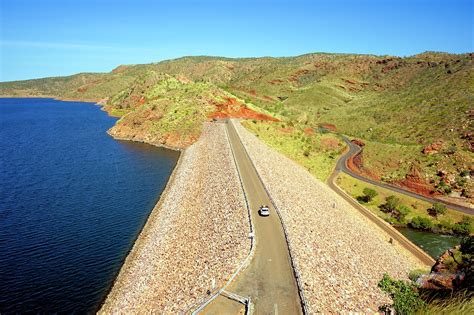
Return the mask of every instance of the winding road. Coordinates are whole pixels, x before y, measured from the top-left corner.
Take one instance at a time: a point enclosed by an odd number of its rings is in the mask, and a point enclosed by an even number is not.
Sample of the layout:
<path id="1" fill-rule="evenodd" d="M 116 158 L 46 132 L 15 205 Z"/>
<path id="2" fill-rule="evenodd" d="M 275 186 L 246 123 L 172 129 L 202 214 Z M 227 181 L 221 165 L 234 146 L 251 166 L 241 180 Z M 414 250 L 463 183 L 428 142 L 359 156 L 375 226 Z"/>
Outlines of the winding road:
<path id="1" fill-rule="evenodd" d="M 345 153 L 342 157 L 340 157 L 332 174 L 328 180 L 328 184 L 333 182 L 339 172 L 343 172 L 361 181 L 383 188 L 415 198 L 432 203 L 438 202 L 443 204 L 451 209 L 470 215 L 474 215 L 474 209 L 446 201 L 441 199 L 433 198 L 417 194 L 411 191 L 395 186 L 381 182 L 370 179 L 354 172 L 347 167 L 347 161 L 353 156 L 357 155 L 362 149 L 357 145 L 352 142 L 346 137 L 342 136 L 344 141 L 349 146 L 349 151 Z"/>
<path id="2" fill-rule="evenodd" d="M 302 306 L 292 266 L 288 247 L 281 222 L 261 181 L 234 127 L 232 122 L 228 120 L 226 125 L 230 144 L 234 155 L 236 164 L 248 203 L 254 228 L 255 246 L 254 254 L 247 268 L 240 272 L 234 280 L 225 289 L 225 294 L 220 295 L 203 309 L 200 313 L 205 314 L 237 314 L 242 311 L 242 304 L 229 297 L 234 297 L 250 298 L 252 311 L 256 314 L 303 314 Z M 262 205 L 268 205 L 272 214 L 268 217 L 262 217 L 258 215 L 258 208 Z"/>

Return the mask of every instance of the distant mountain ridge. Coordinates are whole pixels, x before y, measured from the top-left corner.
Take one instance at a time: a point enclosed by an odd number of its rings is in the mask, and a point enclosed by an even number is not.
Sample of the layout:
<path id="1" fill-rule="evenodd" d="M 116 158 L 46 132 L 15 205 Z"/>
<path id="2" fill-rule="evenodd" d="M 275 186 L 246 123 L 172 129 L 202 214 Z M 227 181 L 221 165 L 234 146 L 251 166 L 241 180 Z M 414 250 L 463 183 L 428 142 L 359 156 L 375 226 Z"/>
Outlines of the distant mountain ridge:
<path id="1" fill-rule="evenodd" d="M 297 125 L 306 128 L 317 128 L 324 124 L 333 124 L 338 132 L 362 139 L 365 143 L 361 170 L 370 170 L 370 175 L 386 181 L 403 183 L 411 174 L 416 173 L 419 180 L 431 185 L 434 190 L 445 191 L 455 190 L 472 199 L 472 179 L 464 180 L 466 172 L 473 176 L 474 126 L 474 53 L 454 54 L 428 52 L 409 57 L 317 53 L 292 57 L 232 58 L 199 56 L 181 58 L 143 65 L 122 65 L 107 73 L 82 73 L 70 76 L 0 83 L 0 96 L 43 96 L 70 99 L 102 101 L 109 112 L 118 115 L 127 114 L 128 118 L 122 118 L 117 125 L 126 123 L 130 127 L 126 119 L 133 119 L 142 136 L 163 143 L 163 129 L 171 137 L 180 137 L 180 128 L 187 132 L 186 140 L 170 141 L 183 148 L 198 139 L 200 122 L 207 120 L 224 104 L 238 104 L 280 119 L 283 124 Z M 154 128 L 158 131 L 152 136 L 144 136 Z M 195 120 L 195 124 L 185 126 L 184 121 Z"/>

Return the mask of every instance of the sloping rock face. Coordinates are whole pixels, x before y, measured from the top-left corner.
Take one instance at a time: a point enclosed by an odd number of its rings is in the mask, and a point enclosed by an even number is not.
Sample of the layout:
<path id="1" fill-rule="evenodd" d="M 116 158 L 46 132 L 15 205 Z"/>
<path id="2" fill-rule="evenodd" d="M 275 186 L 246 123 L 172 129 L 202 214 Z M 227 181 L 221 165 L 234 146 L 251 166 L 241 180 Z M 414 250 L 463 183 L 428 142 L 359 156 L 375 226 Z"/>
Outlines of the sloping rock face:
<path id="1" fill-rule="evenodd" d="M 243 195 L 223 125 L 206 123 L 200 139 L 194 144 L 183 152 L 173 178 L 164 194 L 150 216 L 145 226 L 123 266 L 103 306 L 99 313 L 106 314 L 114 313 L 127 314 L 172 314 L 183 313 L 207 296 L 209 292 L 220 288 L 230 277 L 247 255 L 250 248 L 248 218 Z"/>
<path id="2" fill-rule="evenodd" d="M 408 272 L 422 266 L 420 262 L 395 244 L 390 244 L 388 236 L 349 204 L 342 199 L 323 183 L 314 178 L 311 174 L 291 160 L 270 149 L 240 125 L 236 123 L 236 128 L 258 171 L 282 215 L 283 220 L 287 228 L 293 256 L 300 273 L 305 297 L 308 303 L 310 314 L 321 313 L 334 313 L 359 312 L 370 313 L 377 312 L 379 305 L 391 302 L 389 297 L 378 288 L 377 284 L 385 272 L 397 278 L 407 278 Z"/>
<path id="3" fill-rule="evenodd" d="M 422 195 L 429 196 L 437 195 L 436 191 L 434 186 L 429 183 L 428 181 L 423 178 L 418 168 L 414 165 L 412 165 L 409 172 L 405 177 L 405 179 L 393 181 L 391 183 L 402 187 L 407 188 L 412 191 Z"/>
<path id="4" fill-rule="evenodd" d="M 451 249 L 446 250 L 437 260 L 433 266 L 430 273 L 419 277 L 417 283 L 421 289 L 428 290 L 433 290 L 452 291 L 466 288 L 472 292 L 474 288 L 474 236 L 469 236 L 459 245 Z"/>

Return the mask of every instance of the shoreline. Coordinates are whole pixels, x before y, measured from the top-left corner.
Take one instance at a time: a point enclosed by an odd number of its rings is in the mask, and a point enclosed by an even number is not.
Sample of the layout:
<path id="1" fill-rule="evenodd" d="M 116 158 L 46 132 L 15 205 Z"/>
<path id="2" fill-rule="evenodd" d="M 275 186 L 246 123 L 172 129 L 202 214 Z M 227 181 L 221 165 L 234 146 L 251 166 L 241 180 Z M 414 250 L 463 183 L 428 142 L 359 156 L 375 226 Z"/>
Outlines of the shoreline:
<path id="1" fill-rule="evenodd" d="M 29 95 L 0 95 L 0 98 L 26 98 L 33 99 L 31 98 L 48 99 L 52 99 L 60 101 L 73 102 L 95 103 L 102 106 L 102 105 L 98 103 L 104 100 L 99 98 L 97 99 L 93 98 L 89 99 L 73 98 L 68 98 L 55 96 L 51 95 L 52 96 L 43 95 L 39 96 Z"/>
<path id="2" fill-rule="evenodd" d="M 135 247 L 140 247 L 143 240 L 142 235 L 146 234 L 146 231 L 158 215 L 158 211 L 161 207 L 175 181 L 176 175 L 182 165 L 183 156 L 185 155 L 181 151 L 177 162 L 163 190 L 159 196 L 159 198 L 157 202 L 151 211 L 144 224 L 142 228 L 137 235 L 136 239 L 133 241 L 133 245 L 122 264 L 119 270 L 115 276 L 114 275 L 114 280 L 108 289 L 106 294 L 101 301 L 101 302 L 96 309 L 96 313 L 100 312 L 117 282 L 119 281 L 119 276 L 122 271 L 122 269 L 126 269 L 136 257 L 136 251 L 134 251 Z M 126 141 L 134 141 L 132 140 L 123 140 Z"/>
<path id="3" fill-rule="evenodd" d="M 220 289 L 246 257 L 249 251 L 247 210 L 235 171 L 231 166 L 230 171 L 215 164 L 222 163 L 229 166 L 231 161 L 226 151 L 228 144 L 224 140 L 221 127 L 207 123 L 204 127 L 202 138 L 192 146 L 181 151 L 180 156 L 166 186 L 134 243 L 106 295 L 98 307 L 98 314 L 106 314 L 116 312 L 182 312 L 198 306 L 206 295 L 206 290 Z M 220 207 L 229 208 L 230 213 L 214 213 Z M 209 175 L 207 168 L 214 170 Z M 115 139 L 119 140 L 136 141 L 128 139 Z"/>

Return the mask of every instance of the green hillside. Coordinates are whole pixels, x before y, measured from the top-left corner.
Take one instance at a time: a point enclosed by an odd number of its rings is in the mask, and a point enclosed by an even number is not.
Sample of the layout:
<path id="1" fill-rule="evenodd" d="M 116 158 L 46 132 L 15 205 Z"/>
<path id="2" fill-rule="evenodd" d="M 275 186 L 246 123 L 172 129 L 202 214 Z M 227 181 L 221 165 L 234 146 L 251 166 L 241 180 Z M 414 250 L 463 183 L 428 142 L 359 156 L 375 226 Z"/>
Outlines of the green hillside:
<path id="1" fill-rule="evenodd" d="M 152 136 L 156 141 L 170 130 L 193 135 L 183 145 L 191 143 L 198 132 L 200 124 L 212 110 L 210 100 L 232 95 L 283 120 L 277 124 L 292 127 L 298 133 L 309 128 L 318 132 L 322 124 L 333 124 L 339 133 L 358 138 L 365 142 L 361 171 L 383 180 L 410 186 L 409 181 L 417 181 L 442 194 L 454 193 L 473 199 L 474 145 L 474 54 L 457 55 L 440 53 L 425 53 L 405 58 L 386 56 L 317 53 L 285 58 L 253 58 L 235 59 L 216 57 L 185 57 L 152 64 L 121 66 L 109 73 L 76 75 L 67 77 L 0 83 L 0 96 L 47 96 L 85 100 L 109 99 L 106 109 L 114 115 L 129 114 L 117 124 L 125 124 L 127 120 L 132 120 L 146 126 L 139 133 L 143 134 L 158 129 L 160 136 Z M 318 151 L 320 146 L 302 145 L 293 152 Z M 265 137 L 259 122 L 254 122 L 252 131 Z M 196 124 L 186 125 L 190 117 L 197 117 Z M 160 117 L 159 122 L 148 114 L 149 110 Z M 148 73 L 155 73 L 151 80 Z M 327 174 L 327 170 L 317 173 Z M 270 145 L 277 146 L 278 141 Z"/>

